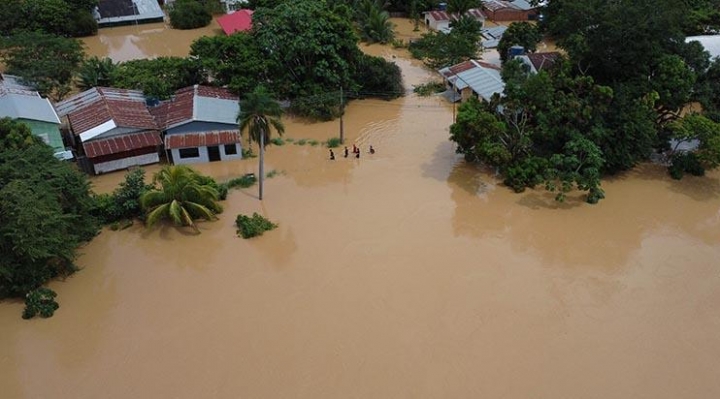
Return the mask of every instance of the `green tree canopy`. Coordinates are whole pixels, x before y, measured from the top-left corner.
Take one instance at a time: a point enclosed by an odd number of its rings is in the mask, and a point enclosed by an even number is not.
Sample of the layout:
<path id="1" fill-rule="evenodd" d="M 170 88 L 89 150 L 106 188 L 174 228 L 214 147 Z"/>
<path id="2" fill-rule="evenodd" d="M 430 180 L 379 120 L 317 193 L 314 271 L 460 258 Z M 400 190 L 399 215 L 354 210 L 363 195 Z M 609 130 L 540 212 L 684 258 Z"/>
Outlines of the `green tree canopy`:
<path id="1" fill-rule="evenodd" d="M 146 95 L 163 99 L 169 98 L 177 89 L 206 82 L 202 66 L 198 60 L 190 58 L 168 57 L 159 57 L 154 59 L 147 59 L 133 60 L 120 63 L 110 70 L 110 80 L 115 87 L 142 90 Z"/>
<path id="2" fill-rule="evenodd" d="M 510 47 L 518 45 L 521 46 L 528 52 L 532 53 L 536 51 L 538 43 L 542 40 L 542 36 L 537 26 L 526 22 L 516 22 L 511 24 L 502 36 L 497 48 L 500 57 L 503 62 L 508 60 Z"/>
<path id="3" fill-rule="evenodd" d="M 146 214 L 146 223 L 149 228 L 161 220 L 169 220 L 179 226 L 189 226 L 199 233 L 195 220 L 199 219 L 212 220 L 216 218 L 216 214 L 222 212 L 222 207 L 217 203 L 219 194 L 216 189 L 205 183 L 205 180 L 192 169 L 184 165 L 164 166 L 153 178 L 153 183 L 160 186 L 143 193 L 139 201 Z"/>
<path id="4" fill-rule="evenodd" d="M 193 29 L 206 26 L 212 21 L 212 16 L 203 3 L 198 0 L 176 0 L 171 7 L 169 14 L 170 22 L 173 28 L 180 29 Z"/>
<path id="5" fill-rule="evenodd" d="M 70 164 L 55 159 L 51 148 L 41 143 L 6 147 L 7 141 L 3 139 L 0 143 L 0 251 L 3 255 L 0 259 L 0 298 L 11 296 L 22 296 L 53 278 L 74 272 L 75 249 L 82 243 L 91 239 L 98 232 L 98 224 L 91 214 L 93 202 L 86 176 L 80 173 Z M 13 136 L 12 127 L 3 122 L 0 126 L 0 136 L 5 138 Z"/>
<path id="6" fill-rule="evenodd" d="M 0 58 L 5 64 L 7 73 L 19 76 L 33 86 L 43 95 L 49 96 L 55 100 L 60 100 L 69 93 L 73 79 L 79 68 L 84 56 L 84 51 L 81 42 L 75 39 L 70 39 L 39 32 L 23 32 L 0 40 Z"/>

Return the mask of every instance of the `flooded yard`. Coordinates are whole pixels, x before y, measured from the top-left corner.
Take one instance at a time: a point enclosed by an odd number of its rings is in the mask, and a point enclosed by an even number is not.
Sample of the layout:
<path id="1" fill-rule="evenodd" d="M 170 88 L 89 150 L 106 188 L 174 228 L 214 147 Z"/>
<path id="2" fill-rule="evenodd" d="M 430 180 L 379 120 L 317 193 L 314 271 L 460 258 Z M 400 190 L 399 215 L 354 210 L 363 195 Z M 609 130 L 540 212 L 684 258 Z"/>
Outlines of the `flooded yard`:
<path id="1" fill-rule="evenodd" d="M 344 119 L 347 142 L 362 147 L 361 158 L 329 160 L 327 147 L 295 144 L 301 139 L 322 141 L 338 134 L 339 122 L 312 124 L 287 118 L 285 135 L 295 142 L 268 148 L 265 168 L 279 173 L 266 181 L 264 201 L 257 201 L 257 187 L 230 192 L 219 221 L 200 224 L 201 235 L 168 226 L 147 231 L 139 223 L 124 231 L 104 231 L 82 250 L 77 263 L 84 269 L 65 281 L 51 283 L 62 306 L 51 320 L 21 320 L 22 303 L 0 302 L 0 384 L 3 398 L 495 398 L 517 399 L 596 398 L 720 398 L 720 265 L 720 173 L 673 181 L 662 168 L 650 164 L 602 183 L 608 198 L 593 206 L 572 195 L 561 205 L 542 189 L 515 195 L 488 172 L 464 163 L 447 137 L 453 109 L 441 98 L 409 96 L 391 101 L 367 100 L 351 102 Z M 252 241 L 236 237 L 233 224 L 237 213 L 261 212 L 280 227 Z M 372 45 L 364 50 L 393 59 L 401 66 L 407 88 L 434 78 L 418 62 L 406 59 L 405 52 Z M 198 169 L 221 180 L 258 170 L 256 159 L 197 165 Z M 124 176 L 118 172 L 93 179 L 98 191 L 110 191 Z M 367 154 L 369 144 L 378 152 Z"/>

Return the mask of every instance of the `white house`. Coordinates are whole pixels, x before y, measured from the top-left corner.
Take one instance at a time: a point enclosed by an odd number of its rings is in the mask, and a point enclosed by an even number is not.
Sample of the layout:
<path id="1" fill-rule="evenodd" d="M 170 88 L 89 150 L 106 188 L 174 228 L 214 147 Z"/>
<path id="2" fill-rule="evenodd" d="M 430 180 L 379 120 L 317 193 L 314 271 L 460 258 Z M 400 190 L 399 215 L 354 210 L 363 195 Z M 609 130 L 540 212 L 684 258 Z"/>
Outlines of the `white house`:
<path id="1" fill-rule="evenodd" d="M 452 101 L 464 101 L 472 97 L 476 97 L 482 101 L 489 101 L 494 94 L 501 94 L 504 90 L 505 85 L 501 77 L 501 67 L 476 60 L 470 60 L 462 63 L 441 69 L 438 71 L 443 77 L 448 87 L 453 93 Z"/>
<path id="2" fill-rule="evenodd" d="M 430 11 L 424 12 L 424 18 L 426 26 L 436 31 L 449 32 L 451 29 L 450 25 L 452 21 L 456 19 L 456 16 L 452 15 L 445 11 L 436 10 L 438 11 Z M 482 24 L 485 20 L 485 15 L 480 8 L 476 8 L 468 10 L 467 14 L 475 19 Z"/>
<path id="3" fill-rule="evenodd" d="M 226 89 L 207 86 L 195 85 L 178 90 L 172 99 L 150 109 L 164 135 L 165 148 L 171 161 L 175 164 L 185 164 L 237 159 L 242 158 L 241 138 L 236 119 L 240 110 L 238 97 Z"/>

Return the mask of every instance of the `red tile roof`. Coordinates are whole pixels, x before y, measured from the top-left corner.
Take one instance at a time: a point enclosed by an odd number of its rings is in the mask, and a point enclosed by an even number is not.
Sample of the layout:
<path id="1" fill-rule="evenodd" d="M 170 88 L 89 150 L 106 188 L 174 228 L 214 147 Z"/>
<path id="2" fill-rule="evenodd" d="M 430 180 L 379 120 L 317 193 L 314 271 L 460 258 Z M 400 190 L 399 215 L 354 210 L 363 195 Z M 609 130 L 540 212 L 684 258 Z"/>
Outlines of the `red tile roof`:
<path id="1" fill-rule="evenodd" d="M 178 134 L 170 134 L 165 137 L 165 145 L 166 149 L 181 148 L 190 148 L 238 143 L 240 142 L 240 135 L 238 131 L 212 131 L 214 132 Z"/>
<path id="2" fill-rule="evenodd" d="M 196 96 L 237 101 L 239 100 L 238 96 L 223 88 L 208 86 L 195 85 L 180 89 L 175 94 L 172 100 L 162 103 L 160 106 L 152 108 L 151 112 L 161 130 L 164 130 L 175 125 L 185 122 L 193 121 L 195 116 L 194 113 L 194 101 Z"/>
<path id="3" fill-rule="evenodd" d="M 146 131 L 137 133 L 113 137 L 112 138 L 90 141 L 83 143 L 83 147 L 88 158 L 94 158 L 106 155 L 119 153 L 147 147 L 155 147 L 161 144 L 161 140 L 158 131 Z"/>
<path id="4" fill-rule="evenodd" d="M 217 21 L 227 36 L 239 31 L 249 31 L 252 27 L 252 18 L 253 10 L 242 9 L 218 18 Z"/>

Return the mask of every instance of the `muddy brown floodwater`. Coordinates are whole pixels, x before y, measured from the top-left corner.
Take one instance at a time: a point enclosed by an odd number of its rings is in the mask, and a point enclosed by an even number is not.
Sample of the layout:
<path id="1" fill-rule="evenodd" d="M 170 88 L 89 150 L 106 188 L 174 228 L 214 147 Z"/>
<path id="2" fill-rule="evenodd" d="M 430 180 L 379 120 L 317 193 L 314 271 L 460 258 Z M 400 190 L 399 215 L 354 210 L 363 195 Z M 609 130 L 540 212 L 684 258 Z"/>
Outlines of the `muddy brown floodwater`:
<path id="1" fill-rule="evenodd" d="M 563 205 L 541 190 L 514 195 L 491 174 L 464 163 L 447 139 L 453 111 L 440 99 L 410 96 L 389 102 L 369 100 L 351 102 L 344 120 L 349 143 L 362 146 L 362 158 L 327 160 L 327 148 L 291 144 L 269 147 L 266 169 L 280 172 L 266 182 L 265 201 L 257 201 L 255 188 L 231 192 L 219 221 L 201 224 L 200 236 L 170 226 L 147 231 L 140 224 L 120 232 L 104 231 L 81 251 L 79 274 L 49 286 L 58 292 L 61 308 L 52 319 L 23 321 L 20 302 L 0 302 L 0 385 L 3 398 L 588 398 L 720 398 L 720 173 L 673 182 L 659 166 L 647 165 L 603 183 L 608 198 L 593 207 L 573 196 Z M 237 239 L 233 225 L 236 214 L 258 211 L 280 224 L 279 228 L 253 240 Z M 338 122 L 311 124 L 286 119 L 287 137 L 322 141 L 338 133 Z M 199 170 L 222 179 L 256 170 L 256 159 L 198 165 Z M 408 87 L 432 79 L 432 74 L 397 54 Z M 111 174 L 93 180 L 98 190 L 110 190 L 123 174 Z M 366 50 L 391 57 L 394 50 L 378 46 Z M 365 151 L 371 143 L 378 151 L 372 156 Z"/>

